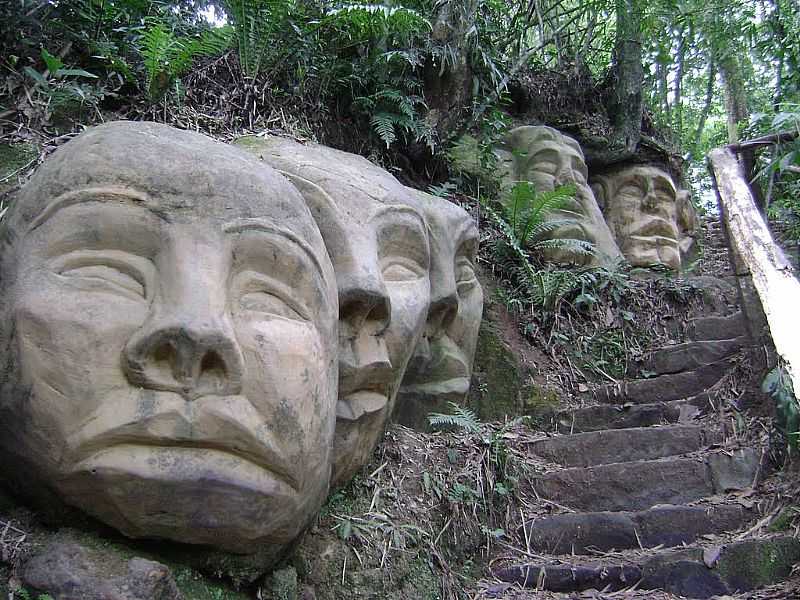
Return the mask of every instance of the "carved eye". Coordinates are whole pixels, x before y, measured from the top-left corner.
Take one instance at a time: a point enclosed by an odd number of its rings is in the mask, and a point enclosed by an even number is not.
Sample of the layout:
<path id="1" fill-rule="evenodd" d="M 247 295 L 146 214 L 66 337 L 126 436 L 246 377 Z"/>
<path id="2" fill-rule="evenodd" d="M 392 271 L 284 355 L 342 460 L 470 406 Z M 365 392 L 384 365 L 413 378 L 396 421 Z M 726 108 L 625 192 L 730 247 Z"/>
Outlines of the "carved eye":
<path id="1" fill-rule="evenodd" d="M 477 282 L 475 270 L 471 262 L 466 257 L 462 257 L 457 260 L 455 267 L 456 282 L 459 293 L 464 293 L 473 287 Z"/>
<path id="2" fill-rule="evenodd" d="M 238 308 L 243 311 L 259 314 L 279 317 L 291 320 L 302 321 L 310 320 L 305 310 L 301 304 L 293 299 L 291 290 L 281 283 L 255 272 L 246 271 L 238 275 L 235 288 L 239 290 Z"/>
<path id="3" fill-rule="evenodd" d="M 624 185 L 619 189 L 618 194 L 622 196 L 625 196 L 641 198 L 644 197 L 645 193 L 638 185 Z"/>
<path id="4" fill-rule="evenodd" d="M 153 266 L 145 259 L 119 251 L 81 251 L 72 252 L 56 260 L 54 266 L 55 273 L 71 284 L 86 290 L 115 293 L 138 300 L 147 298 L 147 279 L 145 275 Z"/>
<path id="5" fill-rule="evenodd" d="M 132 276 L 114 267 L 106 265 L 92 265 L 63 270 L 60 274 L 65 277 L 78 278 L 86 279 L 86 283 L 102 286 L 106 286 L 111 289 L 127 295 L 133 294 L 137 298 L 145 298 L 145 288 L 143 284 Z"/>
<path id="6" fill-rule="evenodd" d="M 414 281 L 423 276 L 424 271 L 416 261 L 402 257 L 388 257 L 382 261 L 382 273 L 383 277 L 386 282 L 405 282 Z"/>
<path id="7" fill-rule="evenodd" d="M 293 320 L 305 320 L 300 313 L 279 297 L 271 293 L 265 291 L 263 292 L 252 292 L 242 295 L 240 299 L 240 307 L 244 310 L 278 316 Z"/>

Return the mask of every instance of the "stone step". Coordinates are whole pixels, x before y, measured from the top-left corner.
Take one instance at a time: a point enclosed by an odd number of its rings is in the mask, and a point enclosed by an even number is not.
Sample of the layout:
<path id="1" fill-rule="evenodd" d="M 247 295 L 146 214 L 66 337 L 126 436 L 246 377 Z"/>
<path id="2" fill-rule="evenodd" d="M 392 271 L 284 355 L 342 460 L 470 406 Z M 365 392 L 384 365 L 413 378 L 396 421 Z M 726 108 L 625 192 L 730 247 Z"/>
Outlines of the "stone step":
<path id="1" fill-rule="evenodd" d="M 741 490 L 751 487 L 759 466 L 760 455 L 756 450 L 747 448 L 729 454 L 724 452 L 708 452 L 701 456 L 607 464 L 592 467 L 564 469 L 530 479 L 528 483 L 539 497 L 578 510 L 607 511 L 643 510 L 659 504 L 681 504 L 693 502 L 712 495 L 732 490 Z"/>
<path id="2" fill-rule="evenodd" d="M 729 360 L 723 360 L 703 366 L 691 371 L 662 375 L 649 379 L 639 379 L 601 386 L 594 389 L 593 394 L 597 401 L 605 403 L 623 404 L 628 403 L 645 404 L 669 401 L 692 397 L 701 394 L 718 382 L 731 366 Z"/>
<path id="3" fill-rule="evenodd" d="M 671 547 L 692 543 L 701 535 L 737 530 L 754 517 L 756 512 L 738 504 L 690 506 L 660 505 L 640 512 L 604 512 L 568 513 L 542 517 L 528 522 L 519 531 L 526 541 L 526 546 L 533 552 L 558 555 L 565 554 L 589 554 L 595 551 L 619 550 L 640 548 Z"/>
<path id="4" fill-rule="evenodd" d="M 652 353 L 649 357 L 640 362 L 637 366 L 640 370 L 653 372 L 658 375 L 671 374 L 693 370 L 717 362 L 734 354 L 748 342 L 745 336 L 732 339 L 705 341 L 692 341 L 665 347 Z"/>
<path id="5" fill-rule="evenodd" d="M 553 437 L 535 441 L 528 446 L 528 451 L 532 454 L 552 462 L 569 467 L 585 467 L 613 463 L 653 459 L 694 452 L 711 444 L 721 441 L 721 435 L 706 428 L 694 425 L 678 425 L 665 427 L 651 427 L 605 430 Z"/>
<path id="6" fill-rule="evenodd" d="M 744 314 L 740 311 L 724 316 L 715 316 L 701 317 L 690 320 L 687 326 L 687 335 L 690 340 L 701 341 L 723 340 L 735 338 L 748 335 L 747 325 Z"/>
<path id="7" fill-rule="evenodd" d="M 604 404 L 557 412 L 551 419 L 553 429 L 561 433 L 576 433 L 609 429 L 620 429 L 651 426 L 661 424 L 678 422 L 682 415 L 686 417 L 694 412 L 684 400 L 664 403 L 617 405 Z"/>
<path id="8" fill-rule="evenodd" d="M 524 587 L 555 592 L 577 592 L 590 589 L 617 591 L 636 585 L 641 590 L 660 590 L 689 598 L 702 599 L 748 591 L 782 581 L 790 576 L 793 565 L 800 560 L 800 540 L 789 536 L 779 535 L 770 538 L 742 540 L 716 547 L 694 547 L 661 551 L 604 562 L 599 561 L 544 563 L 534 563 L 493 569 L 493 574 L 497 579 Z"/>

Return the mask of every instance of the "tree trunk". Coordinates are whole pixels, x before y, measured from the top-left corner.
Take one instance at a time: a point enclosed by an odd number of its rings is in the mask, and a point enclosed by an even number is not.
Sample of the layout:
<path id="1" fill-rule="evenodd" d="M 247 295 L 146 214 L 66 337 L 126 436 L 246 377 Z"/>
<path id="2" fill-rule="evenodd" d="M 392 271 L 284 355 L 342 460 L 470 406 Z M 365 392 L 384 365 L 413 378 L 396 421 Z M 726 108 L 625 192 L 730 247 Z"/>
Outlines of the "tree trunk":
<path id="1" fill-rule="evenodd" d="M 617 27 L 612 68 L 612 86 L 605 105 L 614 130 L 610 146 L 612 150 L 621 151 L 631 154 L 635 152 L 640 139 L 643 104 L 642 82 L 643 78 L 641 31 L 641 10 L 639 4 L 640 0 L 616 0 L 616 21 Z"/>
<path id="2" fill-rule="evenodd" d="M 712 57 L 708 57 L 708 80 L 704 104 L 699 117 L 697 127 L 694 138 L 693 153 L 697 152 L 702 140 L 702 136 L 709 113 L 713 102 L 716 77 L 716 67 Z"/>
<path id="3" fill-rule="evenodd" d="M 438 10 L 433 21 L 431 36 L 433 46 L 442 48 L 440 57 L 433 53 L 424 66 L 425 99 L 429 109 L 429 120 L 441 139 L 446 138 L 462 118 L 464 111 L 472 105 L 473 76 L 469 59 L 467 31 L 474 25 L 476 6 L 474 1 L 460 2 L 448 0 L 437 4 Z M 445 65 L 445 49 L 453 51 Z"/>
<path id="4" fill-rule="evenodd" d="M 682 84 L 685 66 L 685 57 L 688 44 L 686 35 L 682 26 L 678 34 L 679 38 L 677 51 L 675 75 L 675 93 L 673 102 L 674 112 L 673 130 L 678 140 L 682 139 L 682 129 L 683 125 L 682 114 Z"/>
<path id="5" fill-rule="evenodd" d="M 749 118 L 749 113 L 742 66 L 736 54 L 729 48 L 724 48 L 719 54 L 717 62 L 722 81 L 727 117 L 728 140 L 731 145 L 739 142 L 739 135 L 738 131 L 740 124 L 746 123 Z M 739 159 L 748 182 L 752 194 L 760 210 L 765 210 L 764 197 L 759 185 L 754 179 L 756 162 L 754 149 L 740 152 Z"/>

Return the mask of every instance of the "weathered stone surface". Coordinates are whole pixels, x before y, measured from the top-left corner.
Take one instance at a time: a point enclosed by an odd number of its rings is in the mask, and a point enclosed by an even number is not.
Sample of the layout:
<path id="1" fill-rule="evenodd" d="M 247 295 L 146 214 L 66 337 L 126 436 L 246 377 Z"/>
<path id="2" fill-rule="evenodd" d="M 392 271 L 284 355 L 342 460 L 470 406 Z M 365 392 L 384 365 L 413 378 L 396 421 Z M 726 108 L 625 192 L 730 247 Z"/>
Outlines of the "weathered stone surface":
<path id="1" fill-rule="evenodd" d="M 663 375 L 649 379 L 641 379 L 624 382 L 620 384 L 611 384 L 594 389 L 595 398 L 600 402 L 617 403 L 631 402 L 640 404 L 671 401 L 695 396 L 704 392 L 718 382 L 731 365 L 725 359 L 711 364 L 700 367 L 695 370 Z"/>
<path id="2" fill-rule="evenodd" d="M 652 459 L 694 452 L 719 439 L 719 435 L 698 426 L 681 425 L 679 426 L 620 429 L 581 433 L 550 438 L 534 442 L 528 446 L 530 453 L 568 467 L 586 467 L 610 463 Z"/>
<path id="3" fill-rule="evenodd" d="M 517 584 L 522 587 L 558 592 L 580 591 L 591 589 L 614 591 L 630 587 L 636 583 L 641 577 L 641 568 L 635 565 L 561 565 L 525 565 L 494 570 L 494 576 L 503 581 Z"/>
<path id="4" fill-rule="evenodd" d="M 698 341 L 727 340 L 749 335 L 743 312 L 736 312 L 729 315 L 723 316 L 715 316 L 701 317 L 691 320 L 687 327 L 687 334 L 690 339 Z"/>
<path id="5" fill-rule="evenodd" d="M 783 580 L 790 574 L 794 564 L 800 561 L 800 540 L 787 536 L 779 536 L 774 538 L 745 540 L 721 546 L 718 557 L 710 568 L 703 561 L 702 549 L 675 550 L 662 553 L 645 562 L 642 568 L 642 589 L 658 589 L 692 598 L 708 598 L 717 595 L 748 591 Z"/>
<path id="6" fill-rule="evenodd" d="M 560 432 L 566 434 L 575 432 L 596 431 L 607 429 L 619 429 L 640 427 L 677 422 L 681 415 L 681 406 L 686 405 L 684 401 L 663 402 L 665 403 L 614 405 L 604 404 L 590 406 L 569 411 L 563 411 L 554 416 L 553 420 L 555 428 Z"/>
<path id="7" fill-rule="evenodd" d="M 701 535 L 739 529 L 748 519 L 750 511 L 737 505 L 689 506 L 662 505 L 638 512 L 609 512 L 567 513 L 540 518 L 526 524 L 525 531 L 520 530 L 520 534 L 530 545 L 531 551 L 554 554 L 589 554 L 593 550 L 607 551 L 613 549 L 620 550 L 643 547 L 648 548 L 659 546 L 670 547 L 691 543 Z"/>
<path id="8" fill-rule="evenodd" d="M 596 255 L 591 262 L 603 264 L 612 263 L 621 257 L 620 251 L 598 205 L 593 192 L 587 182 L 587 169 L 580 146 L 575 140 L 550 127 L 544 126 L 523 126 L 511 130 L 496 151 L 500 161 L 500 174 L 505 187 L 509 188 L 519 181 L 530 181 L 538 192 L 551 191 L 560 186 L 571 184 L 576 187 L 576 199 L 561 209 L 553 212 L 551 219 L 571 219 L 575 224 L 557 228 L 551 235 L 556 238 L 570 238 L 588 241 L 595 245 Z M 555 250 L 548 255 L 551 260 L 558 262 L 585 262 L 586 258 Z"/>
<path id="9" fill-rule="evenodd" d="M 424 379 L 417 384 L 434 388 L 437 393 L 463 396 L 467 393 L 469 373 L 481 314 L 482 296 L 474 271 L 474 258 L 477 247 L 477 230 L 468 215 L 458 207 L 402 186 L 392 175 L 362 157 L 314 144 L 301 144 L 281 137 L 246 137 L 235 142 L 284 175 L 300 190 L 318 224 L 334 266 L 338 286 L 340 326 L 339 382 L 332 485 L 344 484 L 365 463 L 376 446 L 395 405 L 396 396 L 413 351 L 419 347 L 418 369 Z M 428 231 L 442 232 L 434 235 L 430 245 Z M 428 335 L 423 337 L 427 317 Z"/>
<path id="10" fill-rule="evenodd" d="M 110 557 L 105 553 L 90 550 L 75 543 L 54 542 L 28 559 L 20 570 L 22 584 L 39 592 L 47 593 L 56 600 L 182 600 L 183 598 L 169 569 L 160 563 L 140 558 L 123 561 Z"/>
<path id="11" fill-rule="evenodd" d="M 654 372 L 659 375 L 677 373 L 684 371 L 690 371 L 719 361 L 737 352 L 747 342 L 742 337 L 729 340 L 693 341 L 666 347 L 656 351 L 640 365 L 642 369 Z"/>
<path id="12" fill-rule="evenodd" d="M 683 458 L 608 464 L 585 468 L 564 469 L 533 479 L 530 483 L 539 496 L 576 509 L 602 511 L 643 510 L 659 504 L 679 504 L 692 502 L 711 495 L 734 489 L 745 489 L 751 485 L 758 465 L 757 452 L 748 449 L 739 451 L 731 457 L 719 458 L 715 455 L 705 459 Z"/>
<path id="13" fill-rule="evenodd" d="M 592 561 L 555 564 L 530 564 L 496 569 L 493 574 L 500 580 L 517 584 L 523 587 L 562 592 L 582 591 L 590 588 L 616 590 L 637 584 L 637 588 L 647 590 L 657 589 L 689 598 L 703 599 L 756 589 L 785 579 L 791 572 L 792 566 L 800 560 L 800 541 L 787 535 L 765 539 L 744 540 L 719 547 L 719 556 L 709 568 L 703 560 L 703 548 L 693 548 L 668 550 L 646 557 L 623 557 L 617 561 Z"/>
<path id="14" fill-rule="evenodd" d="M 0 354 L 5 368 L 0 397 L 0 444 L 3 477 L 49 509 L 54 496 L 132 537 L 153 537 L 236 553 L 265 552 L 264 564 L 276 558 L 313 518 L 327 495 L 336 395 L 337 296 L 335 275 L 320 232 L 300 193 L 282 176 L 240 150 L 197 134 L 152 123 L 115 122 L 87 130 L 49 157 L 22 191 L 4 219 L 0 260 Z"/>
<path id="15" fill-rule="evenodd" d="M 411 387 L 433 386 L 437 394 L 466 394 L 482 309 L 482 293 L 474 269 L 478 233 L 468 214 L 457 206 L 413 191 L 362 157 L 278 138 L 242 140 L 249 153 L 196 134 L 152 123 L 117 122 L 89 129 L 48 158 L 10 208 L 3 223 L 0 263 L 0 358 L 5 366 L 0 391 L 0 476 L 23 494 L 58 513 L 66 503 L 131 537 L 177 541 L 176 555 L 197 554 L 196 562 L 214 568 L 232 554 L 250 579 L 277 559 L 313 518 L 333 484 L 342 483 L 365 463 L 381 435 L 414 348 L 419 349 Z"/>
<path id="16" fill-rule="evenodd" d="M 690 201 L 688 192 L 677 189 L 669 173 L 653 166 L 633 166 L 594 177 L 591 181 L 592 188 L 609 226 L 624 256 L 632 265 L 646 267 L 661 264 L 678 271 L 681 267 L 682 257 L 687 256 L 693 245 L 697 227 L 696 214 Z"/>
<path id="17" fill-rule="evenodd" d="M 410 360 L 396 402 L 395 419 L 402 424 L 418 428 L 426 424 L 428 412 L 445 412 L 447 401 L 463 404 L 470 387 L 471 371 L 477 343 L 483 304 L 483 292 L 476 275 L 475 264 L 478 247 L 478 229 L 467 212 L 446 200 L 414 190 L 424 214 L 429 229 L 431 250 L 430 303 L 425 328 Z"/>
<path id="18" fill-rule="evenodd" d="M 760 453 L 752 448 L 746 448 L 729 454 L 723 453 L 714 453 L 707 456 L 707 462 L 715 490 L 722 492 L 745 489 L 756 484 L 755 478 L 759 470 Z"/>

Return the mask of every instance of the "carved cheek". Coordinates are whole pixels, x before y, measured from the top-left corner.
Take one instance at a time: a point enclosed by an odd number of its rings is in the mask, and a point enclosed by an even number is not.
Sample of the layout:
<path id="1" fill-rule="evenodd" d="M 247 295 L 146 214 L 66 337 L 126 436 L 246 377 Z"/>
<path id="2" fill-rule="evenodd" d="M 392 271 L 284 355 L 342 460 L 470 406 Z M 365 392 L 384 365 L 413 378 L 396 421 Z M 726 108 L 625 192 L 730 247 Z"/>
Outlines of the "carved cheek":
<path id="1" fill-rule="evenodd" d="M 40 271 L 37 277 L 20 281 L 21 293 L 16 294 L 14 316 L 18 337 L 21 367 L 24 379 L 31 384 L 34 400 L 28 409 L 34 421 L 33 426 L 51 431 L 68 433 L 78 426 L 108 395 L 128 386 L 121 368 L 121 355 L 125 343 L 142 324 L 147 316 L 147 305 L 143 302 L 111 297 L 101 293 L 89 293 L 67 286 L 54 274 Z"/>

